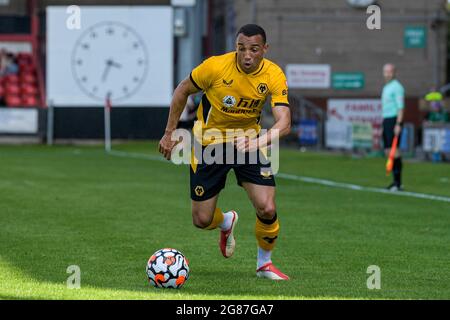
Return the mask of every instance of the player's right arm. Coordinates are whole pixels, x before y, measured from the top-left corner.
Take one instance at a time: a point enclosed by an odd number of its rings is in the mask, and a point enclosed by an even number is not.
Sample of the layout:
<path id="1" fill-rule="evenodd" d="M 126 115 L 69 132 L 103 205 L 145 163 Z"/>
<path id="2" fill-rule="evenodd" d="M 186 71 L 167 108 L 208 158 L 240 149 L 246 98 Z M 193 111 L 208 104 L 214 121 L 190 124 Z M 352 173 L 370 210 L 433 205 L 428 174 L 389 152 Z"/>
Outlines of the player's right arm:
<path id="1" fill-rule="evenodd" d="M 180 82 L 180 83 L 175 90 L 172 99 L 170 107 L 169 115 L 164 135 L 161 139 L 159 143 L 159 152 L 162 153 L 167 160 L 170 160 L 172 150 L 176 143 L 176 141 L 172 141 L 171 136 L 173 132 L 177 127 L 178 122 L 186 104 L 189 95 L 193 94 L 200 91 L 194 84 L 188 76 L 187 78 Z"/>
<path id="2" fill-rule="evenodd" d="M 218 76 L 218 69 L 220 66 L 216 61 L 214 57 L 210 57 L 198 66 L 192 70 L 190 76 L 181 82 L 176 89 L 173 96 L 170 108 L 169 116 L 164 136 L 161 138 L 159 145 L 159 151 L 163 154 L 166 159 L 170 160 L 171 152 L 177 141 L 172 141 L 171 137 L 172 133 L 176 128 L 180 117 L 186 103 L 188 96 L 199 91 L 206 91 L 211 86 L 213 82 Z"/>

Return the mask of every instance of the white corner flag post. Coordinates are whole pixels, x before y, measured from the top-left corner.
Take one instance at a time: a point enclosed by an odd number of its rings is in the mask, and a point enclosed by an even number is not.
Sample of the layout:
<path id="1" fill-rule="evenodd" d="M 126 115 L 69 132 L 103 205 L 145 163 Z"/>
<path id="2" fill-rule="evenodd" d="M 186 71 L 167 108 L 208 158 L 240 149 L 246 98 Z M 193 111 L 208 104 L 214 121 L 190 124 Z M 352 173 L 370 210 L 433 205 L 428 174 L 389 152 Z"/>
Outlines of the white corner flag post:
<path id="1" fill-rule="evenodd" d="M 104 115 L 105 138 L 105 152 L 109 153 L 111 150 L 111 111 L 112 107 L 111 102 L 111 94 L 109 91 L 108 93 L 105 100 Z"/>

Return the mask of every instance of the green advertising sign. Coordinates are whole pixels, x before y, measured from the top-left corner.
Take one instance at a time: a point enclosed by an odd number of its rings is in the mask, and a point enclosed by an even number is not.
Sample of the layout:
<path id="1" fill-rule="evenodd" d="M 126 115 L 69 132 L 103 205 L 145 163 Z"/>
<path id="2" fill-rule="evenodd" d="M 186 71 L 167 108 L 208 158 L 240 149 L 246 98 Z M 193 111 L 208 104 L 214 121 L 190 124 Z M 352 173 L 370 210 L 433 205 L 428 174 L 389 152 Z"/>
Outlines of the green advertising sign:
<path id="1" fill-rule="evenodd" d="M 426 28 L 423 26 L 407 26 L 404 30 L 404 47 L 407 48 L 425 48 L 426 46 Z"/>
<path id="2" fill-rule="evenodd" d="M 364 73 L 360 72 L 348 72 L 344 73 L 332 73 L 332 88 L 339 90 L 354 90 L 363 89 L 365 84 L 365 78 Z"/>
<path id="3" fill-rule="evenodd" d="M 353 148 L 360 149 L 371 149 L 373 144 L 373 138 L 372 125 L 369 123 L 359 123 L 355 122 L 353 123 L 352 124 L 352 136 Z"/>

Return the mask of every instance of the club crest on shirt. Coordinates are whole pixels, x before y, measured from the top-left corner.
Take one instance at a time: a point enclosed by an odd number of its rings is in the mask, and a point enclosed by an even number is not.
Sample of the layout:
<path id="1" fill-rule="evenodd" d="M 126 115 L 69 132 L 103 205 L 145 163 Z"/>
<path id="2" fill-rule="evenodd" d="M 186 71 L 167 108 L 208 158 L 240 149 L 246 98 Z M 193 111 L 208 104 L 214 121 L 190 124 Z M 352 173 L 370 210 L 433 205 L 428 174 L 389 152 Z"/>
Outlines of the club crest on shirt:
<path id="1" fill-rule="evenodd" d="M 261 94 L 265 94 L 268 90 L 268 85 L 265 83 L 260 83 L 257 88 L 258 93 Z"/>
<path id="2" fill-rule="evenodd" d="M 229 96 L 225 96 L 222 101 L 223 101 L 223 105 L 226 107 L 230 108 L 234 106 L 235 106 L 236 102 L 236 101 L 235 97 L 231 96 L 227 95 Z"/>

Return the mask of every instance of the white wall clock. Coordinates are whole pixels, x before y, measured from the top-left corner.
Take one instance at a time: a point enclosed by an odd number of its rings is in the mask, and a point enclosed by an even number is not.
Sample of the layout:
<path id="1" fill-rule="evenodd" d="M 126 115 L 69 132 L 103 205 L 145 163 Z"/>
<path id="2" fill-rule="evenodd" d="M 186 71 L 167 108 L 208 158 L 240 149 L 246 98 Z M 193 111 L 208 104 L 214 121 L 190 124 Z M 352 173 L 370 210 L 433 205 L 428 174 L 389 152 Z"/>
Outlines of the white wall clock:
<path id="1" fill-rule="evenodd" d="M 106 95 L 110 92 L 113 107 L 169 107 L 173 92 L 174 65 L 173 50 L 173 8 L 169 6 L 81 6 L 82 17 L 79 28 L 67 28 L 67 6 L 47 6 L 46 11 L 46 36 L 47 40 L 46 51 L 46 96 L 49 103 L 56 107 L 104 107 Z"/>
<path id="2" fill-rule="evenodd" d="M 72 74 L 76 83 L 85 94 L 97 100 L 104 101 L 109 92 L 112 101 L 118 101 L 126 99 L 132 96 L 140 87 L 144 83 L 147 76 L 149 65 L 149 61 L 148 52 L 145 44 L 138 33 L 132 28 L 124 23 L 109 21 L 105 21 L 96 24 L 87 29 L 77 40 L 73 49 L 71 58 Z"/>

